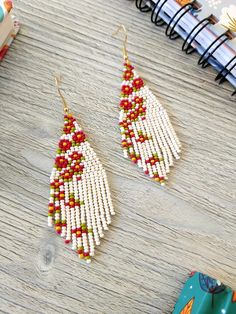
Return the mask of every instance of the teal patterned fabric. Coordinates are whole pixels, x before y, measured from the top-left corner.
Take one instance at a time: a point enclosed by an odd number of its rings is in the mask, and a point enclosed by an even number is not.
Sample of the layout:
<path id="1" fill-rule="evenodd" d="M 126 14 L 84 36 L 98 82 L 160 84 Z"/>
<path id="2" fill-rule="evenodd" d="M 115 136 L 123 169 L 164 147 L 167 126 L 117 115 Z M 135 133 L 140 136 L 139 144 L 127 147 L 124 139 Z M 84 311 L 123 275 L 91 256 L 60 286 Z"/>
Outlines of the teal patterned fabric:
<path id="1" fill-rule="evenodd" d="M 234 291 L 230 288 L 226 286 L 219 281 L 199 272 L 192 272 L 183 289 L 174 309 L 173 314 L 236 314 L 236 291 Z"/>
<path id="2" fill-rule="evenodd" d="M 0 24 L 4 19 L 4 12 L 2 7 L 0 5 Z"/>

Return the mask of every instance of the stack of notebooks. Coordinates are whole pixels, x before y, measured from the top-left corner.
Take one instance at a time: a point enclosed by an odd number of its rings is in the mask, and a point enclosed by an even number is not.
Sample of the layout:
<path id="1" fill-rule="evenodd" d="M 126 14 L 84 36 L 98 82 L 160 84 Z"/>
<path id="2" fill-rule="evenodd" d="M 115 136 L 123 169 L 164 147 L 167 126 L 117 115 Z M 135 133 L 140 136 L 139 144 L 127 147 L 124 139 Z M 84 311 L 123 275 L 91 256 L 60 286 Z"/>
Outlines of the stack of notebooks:
<path id="1" fill-rule="evenodd" d="M 175 39 L 179 37 L 183 38 L 182 50 L 189 54 L 196 50 L 200 55 L 198 63 L 204 68 L 211 64 L 215 68 L 218 73 L 215 78 L 220 84 L 227 80 L 236 88 L 236 0 L 136 0 L 136 6 L 143 12 L 150 12 L 151 21 L 157 26 L 166 25 L 165 32 L 170 39 Z"/>
<path id="2" fill-rule="evenodd" d="M 0 61 L 2 60 L 10 46 L 17 33 L 19 29 L 19 24 L 15 18 L 13 14 L 13 6 L 12 1 L 8 0 L 0 0 Z"/>

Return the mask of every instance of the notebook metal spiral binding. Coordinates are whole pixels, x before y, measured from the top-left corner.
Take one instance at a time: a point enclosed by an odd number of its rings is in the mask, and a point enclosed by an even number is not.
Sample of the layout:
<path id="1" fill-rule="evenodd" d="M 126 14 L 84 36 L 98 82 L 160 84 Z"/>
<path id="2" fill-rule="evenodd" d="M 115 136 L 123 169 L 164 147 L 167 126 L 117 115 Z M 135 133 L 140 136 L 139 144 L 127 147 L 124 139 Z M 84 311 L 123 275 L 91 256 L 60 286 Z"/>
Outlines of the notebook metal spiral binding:
<path id="1" fill-rule="evenodd" d="M 236 60 L 236 56 L 234 56 L 224 67 L 218 74 L 215 78 L 215 81 L 218 81 L 219 79 L 219 84 L 221 84 L 225 81 L 228 74 L 230 74 L 230 73 L 234 68 L 236 66 L 236 62 L 233 63 L 234 60 Z M 233 97 L 236 93 L 236 89 L 232 94 Z M 229 69 L 228 66 L 229 66 L 231 65 L 231 66 Z M 234 63 L 233 64 L 233 65 L 230 64 Z"/>
<path id="2" fill-rule="evenodd" d="M 136 7 L 142 12 L 148 12 L 152 10 L 151 7 L 146 4 L 147 1 L 140 0 L 136 0 Z M 142 3 L 145 2 L 145 4 Z"/>
<path id="3" fill-rule="evenodd" d="M 193 3 L 188 3 L 182 6 L 173 16 L 170 20 L 168 24 L 165 32 L 166 36 L 173 40 L 178 38 L 180 36 L 176 31 L 175 33 L 175 29 L 179 22 L 183 17 L 186 14 L 191 10 L 195 8 L 194 5 L 195 1 L 191 2 Z M 180 13 L 180 15 L 175 21 L 175 19 Z M 174 22 L 174 24 L 172 27 L 172 22 Z M 188 9 L 185 9 L 186 8 Z"/>
<path id="4" fill-rule="evenodd" d="M 213 54 L 214 54 L 219 47 L 227 41 L 231 39 L 230 38 L 228 34 L 229 32 L 227 31 L 221 35 L 211 43 L 201 56 L 198 61 L 198 64 L 202 66 L 202 68 L 206 68 L 209 64 L 208 61 L 210 58 L 214 58 Z M 225 38 L 221 40 L 219 44 L 211 51 L 210 51 L 213 46 L 223 37 L 225 37 Z M 205 57 L 206 56 L 208 57 Z"/>
<path id="5" fill-rule="evenodd" d="M 212 21 L 212 15 L 210 15 L 210 16 L 201 20 L 189 33 L 183 43 L 182 47 L 182 51 L 185 51 L 186 54 L 190 54 L 194 52 L 195 50 L 195 49 L 192 45 L 195 39 L 204 28 L 211 24 L 213 24 Z"/>
<path id="6" fill-rule="evenodd" d="M 233 65 L 230 69 L 227 69 L 227 68 L 236 58 L 236 56 L 234 56 L 225 66 L 218 74 L 215 79 L 215 81 L 218 81 L 220 78 L 219 84 L 223 83 L 226 78 L 226 77 L 233 68 L 235 67 L 236 63 L 234 64 Z"/>
<path id="7" fill-rule="evenodd" d="M 136 7 L 142 12 L 151 12 L 151 22 L 158 26 L 162 26 L 167 23 L 160 17 L 160 14 L 168 0 L 159 0 L 155 3 L 150 0 L 136 0 Z M 214 25 L 216 22 L 214 15 L 210 15 L 197 23 L 188 34 L 184 41 L 182 45 L 182 50 L 187 54 L 191 54 L 196 50 L 194 46 L 194 42 L 199 34 L 209 25 Z M 199 8 L 199 4 L 197 0 L 193 0 L 193 1 L 182 6 L 173 16 L 167 25 L 165 32 L 166 36 L 173 40 L 177 39 L 180 35 L 176 32 L 176 28 L 180 21 L 186 14 L 192 10 L 196 10 Z M 222 34 L 215 39 L 206 49 L 200 57 L 198 61 L 198 64 L 205 68 L 209 65 L 209 60 L 214 57 L 214 53 L 227 41 L 233 39 L 231 32 L 228 30 Z M 236 61 L 234 64 L 233 62 L 236 58 L 236 56 L 230 60 L 218 74 L 215 79 L 217 82 L 219 79 L 219 84 L 222 84 L 226 79 L 227 75 L 229 75 L 236 65 Z M 232 95 L 236 95 L 236 90 L 235 90 Z"/>
<path id="8" fill-rule="evenodd" d="M 165 23 L 165 21 L 161 20 L 163 19 L 159 17 L 159 15 L 161 11 L 165 4 L 168 0 L 164 0 L 161 4 L 159 8 L 159 4 L 161 0 L 158 0 L 152 9 L 151 20 L 156 26 L 163 26 Z"/>

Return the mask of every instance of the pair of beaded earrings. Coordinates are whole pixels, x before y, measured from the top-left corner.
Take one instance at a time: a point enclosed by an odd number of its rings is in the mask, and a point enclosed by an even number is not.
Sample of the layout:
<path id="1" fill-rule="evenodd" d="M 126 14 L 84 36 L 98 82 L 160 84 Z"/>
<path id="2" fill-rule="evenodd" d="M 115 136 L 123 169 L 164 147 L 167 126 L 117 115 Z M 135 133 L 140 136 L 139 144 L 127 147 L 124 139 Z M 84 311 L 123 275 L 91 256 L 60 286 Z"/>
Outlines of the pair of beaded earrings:
<path id="1" fill-rule="evenodd" d="M 66 101 L 60 90 L 60 78 L 56 78 L 56 86 L 64 107 L 64 128 L 60 138 L 54 165 L 50 179 L 50 195 L 48 217 L 48 226 L 54 225 L 56 232 L 64 238 L 66 243 L 72 243 L 72 249 L 77 251 L 80 258 L 85 258 L 88 264 L 94 254 L 95 246 L 100 245 L 100 240 L 104 235 L 104 230 L 108 230 L 108 226 L 111 222 L 111 215 L 115 214 L 113 207 L 106 173 L 96 154 L 88 142 L 85 134 L 70 111 Z M 166 111 L 135 71 L 128 58 L 127 49 L 127 33 L 125 28 L 122 24 L 114 35 L 123 30 L 125 34 L 123 52 L 124 62 L 123 79 L 121 87 L 120 113 L 119 120 L 124 156 L 131 159 L 135 163 L 150 177 L 164 185 L 170 168 L 173 164 L 173 159 L 179 159 L 180 143 L 172 126 Z"/>

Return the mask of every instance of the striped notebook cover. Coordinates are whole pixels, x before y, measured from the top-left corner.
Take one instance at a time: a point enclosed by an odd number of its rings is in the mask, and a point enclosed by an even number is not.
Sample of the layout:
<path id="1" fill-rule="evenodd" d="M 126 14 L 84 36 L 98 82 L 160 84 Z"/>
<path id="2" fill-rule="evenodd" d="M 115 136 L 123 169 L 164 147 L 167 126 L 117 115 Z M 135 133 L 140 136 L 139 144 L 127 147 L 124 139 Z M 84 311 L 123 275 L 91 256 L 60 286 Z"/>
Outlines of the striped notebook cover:
<path id="1" fill-rule="evenodd" d="M 201 55 L 197 63 L 204 68 L 211 64 L 215 68 L 218 73 L 215 80 L 220 84 L 227 80 L 236 88 L 236 0 L 200 0 L 196 1 L 184 0 L 136 0 L 136 5 L 139 10 L 143 12 L 150 12 L 151 21 L 157 26 L 162 26 L 166 23 L 165 33 L 171 39 L 175 39 L 181 36 L 184 41 L 182 46 L 182 50 L 189 54 L 196 51 Z M 233 93 L 235 95 L 236 89 Z"/>

